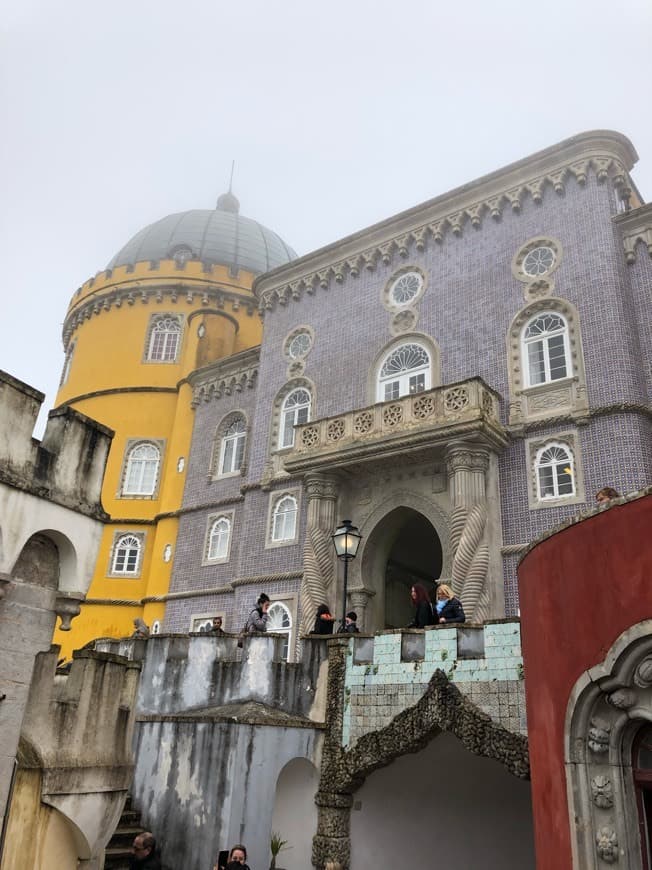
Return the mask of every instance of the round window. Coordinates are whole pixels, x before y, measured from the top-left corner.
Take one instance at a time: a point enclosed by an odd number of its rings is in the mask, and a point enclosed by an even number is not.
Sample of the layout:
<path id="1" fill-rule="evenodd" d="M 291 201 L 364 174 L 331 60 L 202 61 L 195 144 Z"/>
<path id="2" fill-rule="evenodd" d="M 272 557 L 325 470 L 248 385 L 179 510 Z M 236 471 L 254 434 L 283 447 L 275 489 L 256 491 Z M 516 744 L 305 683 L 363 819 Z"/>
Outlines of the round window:
<path id="1" fill-rule="evenodd" d="M 287 352 L 292 359 L 300 359 L 306 356 L 310 350 L 312 345 L 312 338 L 310 334 L 304 330 L 295 334 L 290 340 L 287 347 Z"/>
<path id="2" fill-rule="evenodd" d="M 401 306 L 410 304 L 419 294 L 423 286 L 423 276 L 418 272 L 414 271 L 410 271 L 404 273 L 395 279 L 390 289 L 390 298 L 393 303 Z"/>
<path id="3" fill-rule="evenodd" d="M 545 246 L 537 246 L 527 254 L 523 261 L 523 270 L 525 274 L 531 277 L 537 277 L 545 274 L 551 270 L 555 262 L 555 252 L 551 247 Z"/>

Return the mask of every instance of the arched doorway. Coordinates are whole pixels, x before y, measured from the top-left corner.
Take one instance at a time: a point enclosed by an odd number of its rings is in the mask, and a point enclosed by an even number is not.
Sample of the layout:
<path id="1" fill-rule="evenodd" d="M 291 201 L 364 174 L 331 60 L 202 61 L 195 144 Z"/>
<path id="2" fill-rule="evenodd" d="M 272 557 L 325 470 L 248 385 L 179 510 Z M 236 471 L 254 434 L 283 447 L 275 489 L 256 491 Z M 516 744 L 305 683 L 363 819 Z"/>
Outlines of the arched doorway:
<path id="1" fill-rule="evenodd" d="M 434 590 L 435 580 L 441 576 L 443 562 L 442 545 L 436 530 L 428 518 L 411 507 L 401 506 L 393 509 L 380 520 L 371 533 L 365 547 L 362 569 L 365 585 L 376 592 L 370 624 L 364 627 L 370 631 L 404 627 L 414 618 L 409 594 L 410 588 L 415 582 L 421 583 L 430 591 Z"/>
<path id="2" fill-rule="evenodd" d="M 635 788 L 641 846 L 641 854 L 643 870 L 652 870 L 652 729 L 651 725 L 646 725 L 638 733 L 634 741 L 632 756 L 632 770 Z"/>
<path id="3" fill-rule="evenodd" d="M 318 773 L 314 765 L 307 758 L 294 758 L 286 764 L 278 776 L 272 820 L 272 834 L 278 834 L 288 844 L 277 860 L 278 867 L 287 870 L 304 870 L 311 865 L 311 856 L 312 840 L 317 824 L 317 810 L 314 799 L 318 786 Z"/>
<path id="4" fill-rule="evenodd" d="M 535 868 L 529 782 L 515 778 L 496 760 L 472 754 L 453 734 L 441 733 L 417 753 L 400 756 L 388 766 L 372 773 L 356 793 L 351 818 L 351 870 L 365 870 L 372 867 L 436 867 L 463 868 L 480 867 L 486 870 L 506 867 Z"/>

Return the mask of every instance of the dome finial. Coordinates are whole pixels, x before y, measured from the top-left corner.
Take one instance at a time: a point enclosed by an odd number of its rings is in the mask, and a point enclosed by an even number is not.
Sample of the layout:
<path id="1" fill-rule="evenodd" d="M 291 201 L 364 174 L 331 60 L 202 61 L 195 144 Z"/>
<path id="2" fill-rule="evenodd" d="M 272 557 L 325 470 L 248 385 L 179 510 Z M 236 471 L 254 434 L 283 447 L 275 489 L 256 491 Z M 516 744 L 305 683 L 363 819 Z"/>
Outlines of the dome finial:
<path id="1" fill-rule="evenodd" d="M 235 163 L 233 159 L 232 164 L 228 192 L 219 196 L 216 207 L 217 209 L 237 214 L 240 206 L 239 201 L 232 192 L 232 187 Z"/>

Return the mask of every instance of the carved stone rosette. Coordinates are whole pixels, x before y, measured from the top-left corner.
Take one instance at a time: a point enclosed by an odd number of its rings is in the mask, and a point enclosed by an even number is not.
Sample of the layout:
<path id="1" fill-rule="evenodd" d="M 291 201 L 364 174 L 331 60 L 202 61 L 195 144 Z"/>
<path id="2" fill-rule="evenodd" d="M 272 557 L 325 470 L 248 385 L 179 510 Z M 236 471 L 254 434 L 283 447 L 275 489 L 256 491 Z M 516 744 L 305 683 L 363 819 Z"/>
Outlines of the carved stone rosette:
<path id="1" fill-rule="evenodd" d="M 486 533 L 488 512 L 485 481 L 489 463 L 488 451 L 476 445 L 452 444 L 447 451 L 446 462 L 453 510 L 451 520 L 452 584 L 454 593 L 462 602 L 467 618 L 473 621 L 481 621 L 487 617 L 489 598 L 486 586 L 489 561 L 489 552 Z"/>
<path id="2" fill-rule="evenodd" d="M 305 489 L 308 500 L 307 525 L 304 549 L 304 568 L 301 589 L 301 604 L 302 610 L 301 629 L 302 633 L 312 632 L 318 606 L 323 603 L 327 603 L 332 594 L 332 588 L 335 575 L 334 552 L 331 537 L 335 523 L 335 505 L 338 493 L 337 480 L 334 476 L 323 474 L 309 474 L 305 480 Z"/>

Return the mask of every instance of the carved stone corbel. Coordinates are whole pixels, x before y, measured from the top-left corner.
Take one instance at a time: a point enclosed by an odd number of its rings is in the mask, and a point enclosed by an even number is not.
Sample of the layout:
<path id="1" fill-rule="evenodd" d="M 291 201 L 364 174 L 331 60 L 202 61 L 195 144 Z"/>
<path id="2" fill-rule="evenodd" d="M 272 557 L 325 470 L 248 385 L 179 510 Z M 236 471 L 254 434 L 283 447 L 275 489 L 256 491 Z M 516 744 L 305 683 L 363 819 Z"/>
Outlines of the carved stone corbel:
<path id="1" fill-rule="evenodd" d="M 71 622 L 75 617 L 79 615 L 82 603 L 86 597 L 84 593 L 75 591 L 58 591 L 56 596 L 55 607 L 55 611 L 61 622 L 60 627 L 62 631 L 69 631 L 71 628 Z"/>

